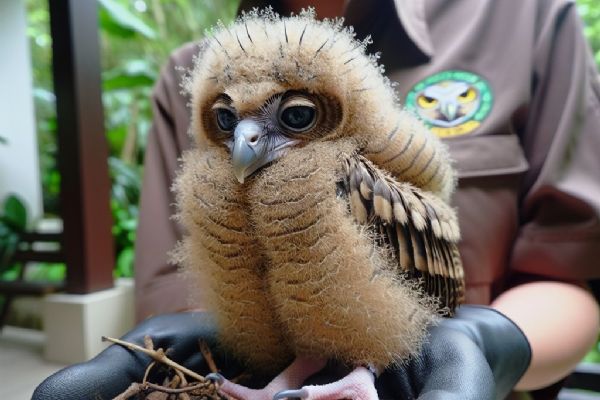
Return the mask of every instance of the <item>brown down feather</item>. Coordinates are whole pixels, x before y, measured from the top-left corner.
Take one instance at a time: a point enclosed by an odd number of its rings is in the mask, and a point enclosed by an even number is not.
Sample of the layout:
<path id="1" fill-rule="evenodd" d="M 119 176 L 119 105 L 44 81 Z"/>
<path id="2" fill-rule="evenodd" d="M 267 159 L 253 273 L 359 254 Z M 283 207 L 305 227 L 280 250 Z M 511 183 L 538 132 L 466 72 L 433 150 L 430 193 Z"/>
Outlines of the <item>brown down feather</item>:
<path id="1" fill-rule="evenodd" d="M 381 367 L 400 362 L 418 350 L 428 325 L 434 321 L 436 304 L 413 284 L 407 283 L 397 270 L 385 248 L 377 246 L 372 233 L 357 224 L 348 209 L 348 200 L 336 196 L 336 182 L 343 180 L 344 161 L 356 148 L 356 142 L 348 140 L 339 140 L 335 142 L 316 143 L 292 150 L 276 163 L 256 176 L 249 188 L 249 196 L 256 236 L 269 261 L 267 277 L 277 316 L 287 331 L 296 353 L 337 359 L 352 364 L 371 364 Z"/>

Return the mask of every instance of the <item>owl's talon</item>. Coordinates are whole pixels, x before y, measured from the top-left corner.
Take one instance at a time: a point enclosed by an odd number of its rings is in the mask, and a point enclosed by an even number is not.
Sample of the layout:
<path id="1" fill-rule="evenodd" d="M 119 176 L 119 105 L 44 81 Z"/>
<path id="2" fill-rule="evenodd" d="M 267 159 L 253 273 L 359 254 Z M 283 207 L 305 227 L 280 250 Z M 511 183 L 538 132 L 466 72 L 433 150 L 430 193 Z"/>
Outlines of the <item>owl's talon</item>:
<path id="1" fill-rule="evenodd" d="M 225 380 L 224 376 L 219 373 L 210 373 L 205 376 L 205 380 L 206 379 L 210 381 L 219 386 L 221 386 Z"/>
<path id="2" fill-rule="evenodd" d="M 296 390 L 286 390 L 279 392 L 273 396 L 273 400 L 282 400 L 288 398 L 294 398 L 307 399 L 309 394 L 307 390 L 305 389 L 300 389 Z"/>

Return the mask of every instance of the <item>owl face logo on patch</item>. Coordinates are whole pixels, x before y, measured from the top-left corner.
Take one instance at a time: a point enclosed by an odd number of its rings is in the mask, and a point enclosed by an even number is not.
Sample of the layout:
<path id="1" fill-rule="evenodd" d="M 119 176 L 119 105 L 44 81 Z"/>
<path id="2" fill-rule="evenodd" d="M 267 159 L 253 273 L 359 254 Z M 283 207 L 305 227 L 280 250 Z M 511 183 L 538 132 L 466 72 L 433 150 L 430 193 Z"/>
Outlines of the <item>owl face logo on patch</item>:
<path id="1" fill-rule="evenodd" d="M 407 95 L 405 103 L 407 108 L 413 110 L 428 126 L 438 137 L 449 137 L 463 135 L 471 132 L 478 128 L 491 110 L 493 97 L 489 84 L 482 77 L 470 72 L 454 70 L 441 72 L 426 78 L 416 84 Z"/>

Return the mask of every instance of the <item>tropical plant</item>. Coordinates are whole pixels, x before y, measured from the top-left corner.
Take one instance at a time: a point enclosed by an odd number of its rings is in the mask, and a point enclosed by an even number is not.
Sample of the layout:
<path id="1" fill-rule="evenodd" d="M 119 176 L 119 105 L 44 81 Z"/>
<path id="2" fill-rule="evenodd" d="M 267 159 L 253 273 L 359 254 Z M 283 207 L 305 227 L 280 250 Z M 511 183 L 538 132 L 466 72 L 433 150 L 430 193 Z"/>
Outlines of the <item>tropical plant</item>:
<path id="1" fill-rule="evenodd" d="M 232 19 L 237 7 L 237 1 L 140 1 L 99 0 L 103 63 L 103 99 L 106 116 L 105 126 L 110 149 L 109 166 L 112 183 L 111 208 L 114 222 L 113 229 L 116 251 L 116 262 L 115 275 L 120 276 L 132 276 L 133 270 L 135 233 L 137 228 L 138 206 L 141 184 L 142 167 L 147 135 L 151 119 L 151 90 L 161 68 L 171 51 L 186 42 L 200 39 L 205 29 L 220 19 Z"/>
<path id="2" fill-rule="evenodd" d="M 584 31 L 594 53 L 595 60 L 597 65 L 600 66 L 600 4 L 595 0 L 577 0 L 578 10 L 584 21 L 585 25 Z"/>
<path id="3" fill-rule="evenodd" d="M 19 271 L 16 265 L 12 263 L 12 257 L 18 249 L 21 235 L 26 231 L 28 222 L 27 211 L 23 201 L 17 195 L 11 194 L 6 197 L 3 202 L 0 215 L 0 280 L 13 280 L 17 278 Z"/>
<path id="4" fill-rule="evenodd" d="M 103 69 L 102 76 L 106 134 L 110 152 L 108 163 L 112 184 L 110 204 L 113 218 L 113 234 L 115 242 L 115 276 L 132 276 L 134 254 L 133 247 L 137 225 L 138 207 L 146 139 L 151 122 L 151 91 L 161 67 L 165 64 L 170 52 L 186 42 L 198 40 L 203 36 L 205 30 L 219 19 L 226 21 L 232 18 L 236 11 L 239 0 L 174 0 L 99 0 L 99 21 Z M 28 29 L 31 45 L 34 70 L 34 90 L 42 183 L 44 198 L 44 210 L 47 215 L 59 215 L 60 175 L 56 166 L 57 153 L 55 103 L 50 65 L 51 49 L 47 0 L 27 0 L 29 24 Z M 48 271 L 58 271 L 49 267 Z"/>

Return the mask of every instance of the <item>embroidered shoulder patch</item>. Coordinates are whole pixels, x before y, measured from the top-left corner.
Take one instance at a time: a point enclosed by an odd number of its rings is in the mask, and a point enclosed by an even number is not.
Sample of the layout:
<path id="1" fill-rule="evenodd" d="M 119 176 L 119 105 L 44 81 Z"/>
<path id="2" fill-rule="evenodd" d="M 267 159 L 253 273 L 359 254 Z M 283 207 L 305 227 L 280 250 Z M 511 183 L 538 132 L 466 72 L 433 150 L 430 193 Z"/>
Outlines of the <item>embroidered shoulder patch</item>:
<path id="1" fill-rule="evenodd" d="M 457 70 L 450 70 L 437 73 L 422 80 L 413 87 L 406 96 L 405 105 L 408 109 L 414 110 L 433 132 L 440 137 L 449 137 L 467 134 L 476 129 L 488 115 L 492 107 L 493 99 L 491 88 L 487 81 L 480 76 L 470 72 Z"/>

